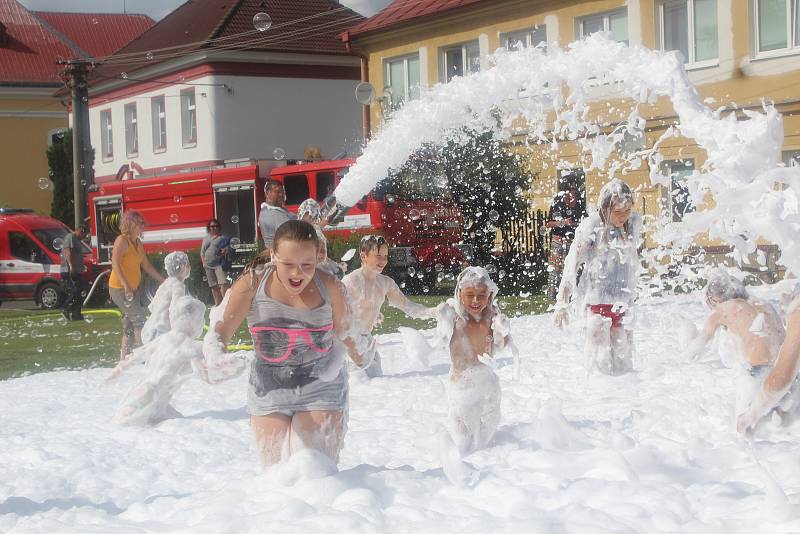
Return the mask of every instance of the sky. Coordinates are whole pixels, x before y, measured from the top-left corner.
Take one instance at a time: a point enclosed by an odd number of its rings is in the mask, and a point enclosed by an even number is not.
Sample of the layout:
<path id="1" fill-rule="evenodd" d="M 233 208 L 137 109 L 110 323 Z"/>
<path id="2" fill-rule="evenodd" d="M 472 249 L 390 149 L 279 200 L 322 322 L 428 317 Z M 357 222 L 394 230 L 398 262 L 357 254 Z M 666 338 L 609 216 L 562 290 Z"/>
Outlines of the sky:
<path id="1" fill-rule="evenodd" d="M 125 8 L 128 13 L 143 13 L 158 21 L 186 0 L 17 0 L 25 7 L 32 10 L 111 13 L 122 12 Z M 340 0 L 341 4 L 345 5 L 366 16 L 370 16 L 389 4 L 393 0 Z"/>

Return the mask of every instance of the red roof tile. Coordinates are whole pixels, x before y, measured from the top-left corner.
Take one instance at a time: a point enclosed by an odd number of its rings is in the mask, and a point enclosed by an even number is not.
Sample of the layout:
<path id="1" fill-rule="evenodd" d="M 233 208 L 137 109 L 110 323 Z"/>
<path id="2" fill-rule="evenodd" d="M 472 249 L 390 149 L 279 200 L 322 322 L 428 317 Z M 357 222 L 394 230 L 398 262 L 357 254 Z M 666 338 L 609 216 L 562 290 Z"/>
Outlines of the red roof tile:
<path id="1" fill-rule="evenodd" d="M 129 72 L 202 49 L 215 50 L 235 49 L 303 53 L 349 55 L 338 35 L 349 27 L 362 21 L 364 17 L 332 0 L 189 0 L 115 54 L 106 65 L 99 66 L 95 73 L 97 78 L 117 76 L 123 71 Z M 270 15 L 273 24 L 267 31 L 259 32 L 254 28 L 253 17 L 261 11 Z M 147 52 L 152 52 L 152 59 L 148 59 Z M 208 43 L 209 38 L 221 40 Z"/>
<path id="2" fill-rule="evenodd" d="M 365 21 L 351 28 L 347 32 L 350 37 L 367 33 L 426 17 L 457 9 L 480 2 L 484 0 L 394 0 L 391 4 Z"/>
<path id="3" fill-rule="evenodd" d="M 0 85 L 62 85 L 58 74 L 61 68 L 56 65 L 56 59 L 73 57 L 76 53 L 62 42 L 28 11 L 14 0 L 0 0 L 0 21 L 6 28 L 7 42 L 0 47 Z"/>
<path id="4" fill-rule="evenodd" d="M 90 57 L 101 57 L 110 55 L 121 48 L 156 23 L 147 15 L 131 14 L 42 12 L 38 10 L 34 15 L 68 39 Z"/>

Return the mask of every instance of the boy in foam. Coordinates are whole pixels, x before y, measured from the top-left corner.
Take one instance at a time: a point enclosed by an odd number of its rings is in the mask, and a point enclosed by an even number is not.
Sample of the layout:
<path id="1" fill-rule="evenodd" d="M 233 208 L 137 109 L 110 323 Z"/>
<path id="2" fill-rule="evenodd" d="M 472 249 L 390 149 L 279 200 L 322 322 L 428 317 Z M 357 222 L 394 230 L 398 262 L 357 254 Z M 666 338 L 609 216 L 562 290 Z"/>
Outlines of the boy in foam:
<path id="1" fill-rule="evenodd" d="M 142 361 L 146 361 L 144 376 L 140 382 L 127 393 L 114 414 L 113 421 L 119 424 L 144 425 L 155 424 L 165 419 L 181 415 L 169 404 L 173 395 L 185 381 L 196 374 L 208 382 L 207 375 L 203 361 L 202 342 L 197 339 L 202 331 L 206 307 L 203 303 L 191 297 L 184 296 L 177 299 L 170 308 L 169 315 L 171 330 L 134 351 L 129 358 L 121 361 L 113 371 L 109 380 L 115 379 L 131 364 Z"/>
<path id="2" fill-rule="evenodd" d="M 797 380 L 798 369 L 800 368 L 800 296 L 796 296 L 788 308 L 786 323 L 785 336 L 773 366 L 769 369 L 759 387 L 757 393 L 745 411 L 737 416 L 737 428 L 738 432 L 744 432 L 754 427 L 764 417 L 774 411 L 781 415 L 791 412 L 796 417 L 800 402 L 800 387 Z"/>
<path id="3" fill-rule="evenodd" d="M 369 235 L 362 238 L 360 244 L 361 267 L 345 276 L 342 281 L 346 288 L 357 327 L 362 335 L 371 336 L 372 329 L 383 320 L 380 311 L 384 301 L 388 300 L 391 305 L 411 317 L 421 319 L 435 318 L 436 310 L 410 301 L 400 290 L 396 283 L 389 277 L 381 274 L 388 262 L 389 247 L 384 237 Z M 381 360 L 379 353 L 375 352 L 372 362 L 365 370 L 368 377 L 382 376 Z"/>
<path id="4" fill-rule="evenodd" d="M 633 318 L 632 309 L 636 294 L 640 261 L 638 250 L 640 241 L 641 217 L 633 211 L 633 196 L 630 187 L 619 179 L 613 179 L 601 188 L 597 212 L 584 219 L 577 228 L 574 240 L 567 256 L 557 298 L 554 323 L 561 328 L 567 324 L 569 316 L 567 309 L 571 300 L 575 303 L 578 314 L 586 314 L 586 332 L 585 353 L 588 366 L 595 367 L 604 373 L 614 375 L 626 372 L 632 368 L 633 344 Z M 579 285 L 577 279 L 578 268 L 583 264 L 584 268 Z"/>
<path id="5" fill-rule="evenodd" d="M 149 306 L 150 316 L 144 324 L 141 335 L 143 343 L 148 343 L 170 330 L 170 320 L 169 315 L 171 306 L 179 299 L 187 295 L 184 283 L 189 276 L 191 271 L 188 257 L 184 252 L 176 251 L 167 255 L 164 260 L 164 266 L 168 277 L 160 285 Z"/>
<path id="6" fill-rule="evenodd" d="M 508 320 L 500 311 L 496 302 L 498 288 L 483 267 L 468 267 L 459 275 L 454 296 L 437 307 L 437 337 L 448 345 L 451 361 L 448 389 L 448 430 L 459 451 L 463 455 L 486 446 L 494 435 L 500 420 L 500 400 L 501 396 L 499 380 L 493 370 L 494 356 L 507 347 L 511 348 L 515 361 L 515 377 L 518 373 L 517 352 L 511 340 Z"/>

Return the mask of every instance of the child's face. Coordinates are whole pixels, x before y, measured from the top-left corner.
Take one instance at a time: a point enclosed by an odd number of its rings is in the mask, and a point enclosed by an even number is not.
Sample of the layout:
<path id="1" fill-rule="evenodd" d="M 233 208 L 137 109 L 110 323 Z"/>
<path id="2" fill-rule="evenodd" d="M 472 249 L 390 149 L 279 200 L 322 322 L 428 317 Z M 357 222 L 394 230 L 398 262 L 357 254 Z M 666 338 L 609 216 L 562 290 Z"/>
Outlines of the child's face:
<path id="1" fill-rule="evenodd" d="M 460 302 L 464 309 L 471 315 L 476 316 L 480 316 L 489 304 L 490 298 L 490 292 L 486 284 L 481 283 L 462 288 L 460 292 Z"/>
<path id="2" fill-rule="evenodd" d="M 317 263 L 317 256 L 318 250 L 315 243 L 310 241 L 281 240 L 273 254 L 273 263 L 275 264 L 277 277 L 290 294 L 299 295 L 313 279 Z"/>
<path id="3" fill-rule="evenodd" d="M 632 210 L 632 203 L 628 202 L 622 204 L 613 204 L 609 211 L 609 223 L 616 228 L 620 228 L 624 226 L 631 216 Z"/>
<path id="4" fill-rule="evenodd" d="M 387 266 L 389 250 L 388 245 L 383 244 L 379 247 L 374 247 L 367 253 L 362 252 L 360 254 L 362 266 L 365 266 L 379 273 Z"/>

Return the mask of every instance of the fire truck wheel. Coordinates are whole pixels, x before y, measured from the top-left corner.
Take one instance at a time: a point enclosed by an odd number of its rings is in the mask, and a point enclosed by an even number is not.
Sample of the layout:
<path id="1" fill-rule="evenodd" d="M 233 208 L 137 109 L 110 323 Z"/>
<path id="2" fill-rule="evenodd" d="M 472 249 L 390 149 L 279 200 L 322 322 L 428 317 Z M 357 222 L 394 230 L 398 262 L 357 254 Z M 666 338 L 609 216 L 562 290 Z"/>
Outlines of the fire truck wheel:
<path id="1" fill-rule="evenodd" d="M 56 309 L 62 304 L 63 295 L 59 284 L 52 282 L 46 282 L 40 286 L 37 295 L 37 301 L 42 309 Z"/>

